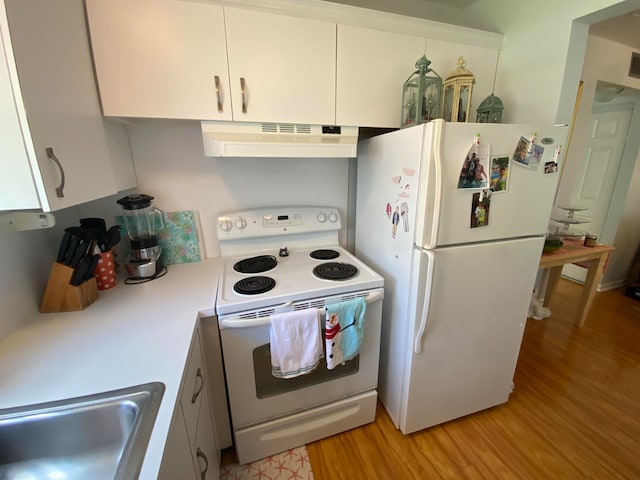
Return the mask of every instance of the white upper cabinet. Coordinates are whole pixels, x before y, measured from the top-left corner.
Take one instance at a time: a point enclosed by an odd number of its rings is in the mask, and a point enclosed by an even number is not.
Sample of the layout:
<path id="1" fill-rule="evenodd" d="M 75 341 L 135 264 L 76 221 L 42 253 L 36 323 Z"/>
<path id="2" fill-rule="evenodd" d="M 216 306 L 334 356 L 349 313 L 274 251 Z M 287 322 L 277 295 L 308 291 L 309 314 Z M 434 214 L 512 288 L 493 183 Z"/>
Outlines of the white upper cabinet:
<path id="1" fill-rule="evenodd" d="M 0 177 L 0 210 L 25 209 L 40 209 L 40 204 L 38 193 L 31 170 L 32 166 L 24 141 L 21 120 L 19 116 L 13 91 L 8 58 L 12 58 L 11 47 L 2 40 L 2 55 L 7 61 L 0 62 L 0 168 L 3 173 Z M 6 23 L 2 23 L 2 33 L 5 38 Z M 39 175 L 39 171 L 35 171 L 35 175 Z M 17 97 L 21 104 L 21 98 Z M 33 167 L 37 168 L 37 163 Z M 24 111 L 23 106 L 20 110 Z"/>
<path id="2" fill-rule="evenodd" d="M 425 38 L 344 25 L 338 25 L 337 40 L 336 124 L 357 126 L 399 128 L 401 121 L 402 85 L 415 69 L 415 63 L 425 52 Z"/>
<path id="3" fill-rule="evenodd" d="M 0 197 L 0 210 L 40 209 L 51 211 L 82 203 L 116 193 L 116 183 L 95 84 L 86 28 L 83 0 L 64 0 L 52 2 L 48 0 L 5 0 L 0 9 L 0 25 L 6 65 L 0 69 L 0 100 L 3 104 L 1 140 L 3 170 Z M 31 174 L 30 182 L 27 173 Z"/>
<path id="4" fill-rule="evenodd" d="M 231 120 L 232 116 L 226 48 L 223 7 L 199 2 L 168 0 L 86 0 L 87 14 L 96 71 L 104 115 L 109 116 L 187 119 Z"/>
<path id="5" fill-rule="evenodd" d="M 225 8 L 225 15 L 230 78 L 234 121 L 259 121 L 334 125 L 335 121 L 336 24 L 327 22 L 260 12 L 236 8 Z"/>

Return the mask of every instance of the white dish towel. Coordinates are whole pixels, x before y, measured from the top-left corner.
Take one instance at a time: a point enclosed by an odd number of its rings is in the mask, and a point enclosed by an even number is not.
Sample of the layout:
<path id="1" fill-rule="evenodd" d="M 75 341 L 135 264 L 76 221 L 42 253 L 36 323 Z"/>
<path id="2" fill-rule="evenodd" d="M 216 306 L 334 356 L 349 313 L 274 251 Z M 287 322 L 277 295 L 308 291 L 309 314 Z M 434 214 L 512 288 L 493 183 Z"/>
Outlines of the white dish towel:
<path id="1" fill-rule="evenodd" d="M 272 368 L 272 375 L 279 378 L 293 378 L 310 372 L 317 367 L 323 354 L 318 309 L 306 309 L 302 310 L 271 315 L 270 344 Z"/>

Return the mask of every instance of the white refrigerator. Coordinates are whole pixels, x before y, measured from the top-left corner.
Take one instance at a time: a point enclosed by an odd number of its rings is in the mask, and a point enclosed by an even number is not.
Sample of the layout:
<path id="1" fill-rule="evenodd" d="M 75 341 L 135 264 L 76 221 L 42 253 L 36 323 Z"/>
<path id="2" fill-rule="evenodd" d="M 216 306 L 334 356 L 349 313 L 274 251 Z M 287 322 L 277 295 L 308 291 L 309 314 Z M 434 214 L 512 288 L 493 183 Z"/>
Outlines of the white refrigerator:
<path id="1" fill-rule="evenodd" d="M 360 141 L 358 149 L 355 253 L 385 278 L 379 384 L 379 398 L 398 429 L 407 434 L 506 402 L 513 388 L 513 377 L 559 175 L 559 164 L 567 132 L 566 127 L 527 125 L 451 123 L 436 121 Z"/>

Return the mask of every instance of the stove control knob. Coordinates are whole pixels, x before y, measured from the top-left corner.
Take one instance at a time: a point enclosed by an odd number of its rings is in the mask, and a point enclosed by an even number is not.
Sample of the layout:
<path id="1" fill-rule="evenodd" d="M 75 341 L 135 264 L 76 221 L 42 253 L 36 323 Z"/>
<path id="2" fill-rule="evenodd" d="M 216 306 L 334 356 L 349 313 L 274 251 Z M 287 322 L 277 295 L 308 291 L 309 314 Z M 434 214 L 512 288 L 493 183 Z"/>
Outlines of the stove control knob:
<path id="1" fill-rule="evenodd" d="M 332 223 L 336 223 L 338 220 L 338 216 L 336 212 L 331 212 L 328 217 L 329 221 Z"/>
<path id="2" fill-rule="evenodd" d="M 235 222 L 235 226 L 240 230 L 242 230 L 246 228 L 247 227 L 247 223 L 246 219 L 242 218 L 238 218 Z"/>
<path id="3" fill-rule="evenodd" d="M 231 221 L 232 220 L 226 219 L 219 221 L 219 228 L 224 232 L 228 232 L 232 229 L 233 225 Z"/>
<path id="4" fill-rule="evenodd" d="M 320 223 L 324 223 L 327 221 L 327 217 L 325 213 L 319 213 L 317 216 L 317 221 Z"/>

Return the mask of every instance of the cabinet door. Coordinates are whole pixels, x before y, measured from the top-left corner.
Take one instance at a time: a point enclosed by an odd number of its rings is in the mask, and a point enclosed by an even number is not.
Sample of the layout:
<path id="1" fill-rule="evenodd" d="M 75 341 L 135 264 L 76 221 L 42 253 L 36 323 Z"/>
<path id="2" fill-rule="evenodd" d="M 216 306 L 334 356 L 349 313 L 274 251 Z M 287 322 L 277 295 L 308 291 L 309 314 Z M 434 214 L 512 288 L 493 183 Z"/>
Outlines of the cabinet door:
<path id="1" fill-rule="evenodd" d="M 196 471 L 188 436 L 180 405 L 178 405 L 173 415 L 163 454 L 160 470 L 158 476 L 158 480 L 181 480 L 200 479 L 196 475 Z"/>
<path id="2" fill-rule="evenodd" d="M 418 37 L 343 25 L 338 25 L 337 41 L 336 124 L 341 125 L 399 128 L 401 121 L 402 86 L 415 69 L 415 63 L 424 54 L 426 40 Z"/>
<path id="3" fill-rule="evenodd" d="M 56 210 L 106 196 L 117 192 L 97 95 L 86 29 L 83 0 L 64 0 L 53 2 L 46 0 L 6 0 L 5 2 L 12 45 L 31 139 L 25 138 L 25 143 L 32 142 L 46 194 L 41 196 L 42 210 Z M 57 197 L 56 190 L 61 181 L 60 171 L 46 153 L 49 147 L 63 166 L 65 177 L 64 198 Z"/>
<path id="4" fill-rule="evenodd" d="M 170 0 L 87 0 L 87 12 L 96 71 L 104 115 L 110 116 L 221 120 L 231 120 L 231 114 L 223 12 L 222 7 L 205 3 Z"/>
<path id="5" fill-rule="evenodd" d="M 333 23 L 226 7 L 225 14 L 230 81 L 232 93 L 233 117 L 234 121 L 261 121 L 318 124 L 335 124 L 335 61 L 336 27 Z"/>
<path id="6" fill-rule="evenodd" d="M 194 450 L 194 464 L 199 479 L 206 480 L 218 480 L 220 476 L 220 451 L 216 443 L 211 418 L 207 392 L 205 391 L 203 396 L 202 405 L 199 417 Z"/>
<path id="7" fill-rule="evenodd" d="M 181 402 L 190 442 L 193 444 L 195 439 L 197 422 L 202 403 L 202 398 L 206 390 L 202 358 L 200 347 L 198 331 L 196 331 L 192 345 L 184 379 L 181 396 Z"/>
<path id="8" fill-rule="evenodd" d="M 16 101 L 23 104 L 18 92 L 15 98 L 10 73 L 10 65 L 13 65 L 13 57 L 4 10 L 4 4 L 0 3 L 2 40 L 0 56 L 7 60 L 0 63 L 0 169 L 3 173 L 0 177 L 0 210 L 29 209 L 40 209 L 40 202 L 34 182 L 30 165 L 30 160 L 25 147 L 21 123 L 17 110 L 24 112 L 24 107 L 16 108 Z"/>

